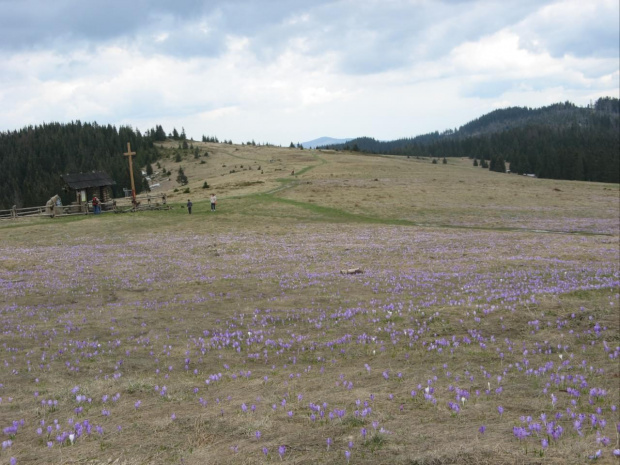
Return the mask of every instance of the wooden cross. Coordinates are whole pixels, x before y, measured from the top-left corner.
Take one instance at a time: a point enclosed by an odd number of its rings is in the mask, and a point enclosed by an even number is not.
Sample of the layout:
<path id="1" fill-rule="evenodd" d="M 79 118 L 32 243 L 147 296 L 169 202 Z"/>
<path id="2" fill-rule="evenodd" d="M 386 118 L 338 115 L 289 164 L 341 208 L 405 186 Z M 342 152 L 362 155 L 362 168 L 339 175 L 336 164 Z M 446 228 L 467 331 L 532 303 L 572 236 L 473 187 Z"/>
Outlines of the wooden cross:
<path id="1" fill-rule="evenodd" d="M 132 156 L 137 154 L 135 153 L 137 152 L 132 152 L 130 146 L 130 142 L 128 142 L 127 145 L 127 152 L 123 154 L 129 158 L 129 167 L 131 183 L 132 195 L 132 201 L 135 206 L 136 198 L 135 187 L 134 180 L 132 162 Z"/>

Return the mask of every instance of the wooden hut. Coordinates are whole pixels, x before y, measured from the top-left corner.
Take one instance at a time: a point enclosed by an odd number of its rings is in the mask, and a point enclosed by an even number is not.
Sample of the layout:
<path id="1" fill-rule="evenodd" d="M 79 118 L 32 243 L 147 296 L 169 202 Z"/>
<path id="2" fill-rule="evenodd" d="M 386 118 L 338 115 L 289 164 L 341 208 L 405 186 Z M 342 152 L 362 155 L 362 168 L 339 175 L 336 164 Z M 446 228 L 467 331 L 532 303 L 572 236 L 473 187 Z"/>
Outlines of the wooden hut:
<path id="1" fill-rule="evenodd" d="M 109 202 L 112 198 L 112 192 L 111 187 L 117 183 L 106 173 L 101 171 L 93 172 L 87 173 L 66 174 L 61 176 L 65 184 L 65 190 L 75 191 L 76 195 L 76 203 L 81 206 L 87 206 L 89 201 L 96 195 L 101 202 Z"/>

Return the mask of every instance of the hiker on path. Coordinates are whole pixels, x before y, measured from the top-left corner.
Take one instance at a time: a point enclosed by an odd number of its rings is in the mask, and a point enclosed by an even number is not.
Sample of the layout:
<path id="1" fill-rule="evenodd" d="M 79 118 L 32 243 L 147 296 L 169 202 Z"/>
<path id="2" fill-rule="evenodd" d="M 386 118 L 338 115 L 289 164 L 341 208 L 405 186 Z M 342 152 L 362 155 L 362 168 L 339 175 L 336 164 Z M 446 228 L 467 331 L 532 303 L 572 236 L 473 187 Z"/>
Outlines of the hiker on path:
<path id="1" fill-rule="evenodd" d="M 192 206 L 193 205 L 190 199 L 188 199 L 187 205 L 188 213 L 191 214 Z"/>
<path id="2" fill-rule="evenodd" d="M 211 207 L 211 211 L 215 211 L 216 209 L 216 203 L 217 199 L 215 194 L 211 194 L 210 201 Z"/>

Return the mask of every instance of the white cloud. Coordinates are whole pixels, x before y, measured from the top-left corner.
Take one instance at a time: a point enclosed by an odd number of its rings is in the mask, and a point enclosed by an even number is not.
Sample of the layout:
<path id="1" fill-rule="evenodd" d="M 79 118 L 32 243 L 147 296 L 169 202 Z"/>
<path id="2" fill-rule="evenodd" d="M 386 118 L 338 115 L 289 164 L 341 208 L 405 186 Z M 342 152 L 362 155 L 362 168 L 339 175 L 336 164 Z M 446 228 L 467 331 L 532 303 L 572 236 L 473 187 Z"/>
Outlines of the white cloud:
<path id="1" fill-rule="evenodd" d="M 469 73 L 497 75 L 503 77 L 507 74 L 517 74 L 521 77 L 536 76 L 542 73 L 551 74 L 558 71 L 557 63 L 546 53 L 535 53 L 519 48 L 519 36 L 506 30 L 502 30 L 495 34 L 483 38 L 477 42 L 467 42 L 455 48 L 451 54 L 454 63 L 459 69 Z"/>

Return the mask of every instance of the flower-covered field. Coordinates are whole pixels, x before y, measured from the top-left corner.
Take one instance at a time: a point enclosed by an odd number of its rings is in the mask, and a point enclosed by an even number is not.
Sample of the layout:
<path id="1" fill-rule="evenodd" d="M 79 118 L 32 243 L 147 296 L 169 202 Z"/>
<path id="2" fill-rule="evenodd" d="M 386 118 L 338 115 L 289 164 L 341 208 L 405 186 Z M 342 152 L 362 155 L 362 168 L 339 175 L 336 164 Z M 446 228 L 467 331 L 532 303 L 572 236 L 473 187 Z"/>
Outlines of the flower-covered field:
<path id="1" fill-rule="evenodd" d="M 187 464 L 264 463 L 429 463 L 618 463 L 620 369 L 618 236 L 495 231 L 258 219 L 242 224 L 224 221 L 221 217 L 185 220 L 159 227 L 157 215 L 90 218 L 86 220 L 4 227 L 0 232 L 0 425 L 2 432 L 0 463 L 183 463 Z M 363 274 L 341 274 L 341 270 L 360 267 Z"/>

